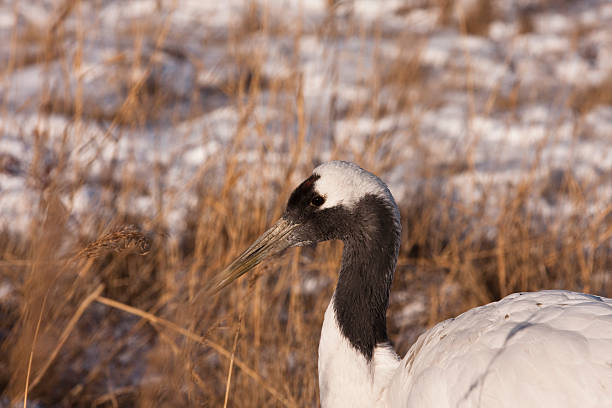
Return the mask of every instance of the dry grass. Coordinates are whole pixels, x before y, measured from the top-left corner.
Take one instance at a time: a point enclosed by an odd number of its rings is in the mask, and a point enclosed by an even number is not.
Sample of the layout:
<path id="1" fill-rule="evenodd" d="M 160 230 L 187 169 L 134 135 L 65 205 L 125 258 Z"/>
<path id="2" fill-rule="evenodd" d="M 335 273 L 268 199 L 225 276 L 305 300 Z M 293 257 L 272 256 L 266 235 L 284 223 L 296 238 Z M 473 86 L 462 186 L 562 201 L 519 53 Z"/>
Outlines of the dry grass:
<path id="1" fill-rule="evenodd" d="M 198 89 L 180 99 L 157 83 L 155 54 L 162 51 L 167 34 L 163 19 L 132 26 L 133 54 L 118 56 L 107 63 L 118 65 L 116 81 L 125 89 L 123 101 L 116 110 L 103 112 L 84 106 L 78 89 L 38 101 L 40 110 L 68 114 L 74 126 L 105 120 L 106 133 L 93 141 L 102 145 L 121 138 L 121 129 L 144 129 L 157 122 L 164 106 L 189 102 L 189 112 L 176 113 L 178 118 L 197 117 L 208 110 L 203 94 L 224 98 L 240 113 L 236 133 L 224 150 L 206 161 L 181 189 L 155 194 L 155 211 L 135 215 L 125 209 L 149 186 L 165 186 L 164 169 L 144 173 L 150 180 L 143 181 L 136 158 L 106 160 L 98 187 L 107 194 L 75 223 L 62 200 L 94 177 L 89 169 L 71 165 L 65 146 L 54 144 L 43 134 L 23 138 L 36 141 L 38 153 L 29 169 L 20 169 L 12 157 L 1 158 L 4 167 L 26 172 L 41 202 L 34 212 L 28 233 L 20 236 L 5 230 L 0 236 L 0 283 L 12 289 L 0 299 L 0 406 L 12 406 L 26 400 L 27 406 L 158 406 L 173 407 L 196 406 L 318 406 L 316 351 L 323 313 L 332 293 L 342 245 L 334 241 L 314 248 L 293 249 L 259 267 L 250 279 L 243 279 L 217 297 L 197 296 L 210 278 L 280 214 L 292 186 L 286 182 L 306 177 L 321 155 L 317 150 L 330 144 L 333 158 L 349 158 L 382 175 L 399 163 L 389 143 L 392 134 L 370 135 L 368 147 L 356 152 L 338 143 L 306 120 L 301 78 L 297 68 L 282 80 L 265 78 L 258 50 L 246 53 L 236 47 L 244 36 L 281 32 L 290 28 L 274 24 L 253 3 L 244 14 L 246 23 L 221 40 L 234 50 L 236 71 L 215 88 Z M 485 195 L 469 207 L 456 200 L 447 185 L 449 178 L 470 168 L 469 148 L 461 149 L 441 167 L 418 133 L 404 141 L 420 154 L 411 177 L 422 181 L 418 190 L 402 204 L 403 240 L 389 314 L 397 317 L 413 299 L 424 299 L 426 309 L 405 323 L 390 317 L 390 334 L 402 356 L 421 331 L 445 318 L 516 291 L 563 288 L 612 296 L 612 249 L 612 206 L 588 216 L 584 212 L 596 186 L 607 179 L 605 174 L 586 183 L 577 181 L 569 171 L 542 184 L 531 175 L 545 167 L 536 161 L 531 174 L 498 196 Z M 379 67 L 378 75 L 363 84 L 372 98 L 335 111 L 320 121 L 330 133 L 337 118 L 379 117 L 393 111 L 411 118 L 414 98 L 436 105 L 435 84 L 427 82 L 416 50 Z M 75 33 L 63 27 L 66 15 L 79 12 L 78 2 L 68 2 L 46 28 L 56 36 L 75 35 L 76 55 L 59 41 L 45 53 L 38 51 L 9 63 L 8 72 L 26 64 L 59 62 L 66 70 L 78 69 L 79 37 L 87 27 L 78 24 Z M 249 168 L 239 159 L 246 150 L 262 158 L 278 144 L 261 123 L 249 128 L 248 122 L 264 93 L 286 127 L 279 168 L 270 168 L 264 160 Z M 190 206 L 182 236 L 173 237 L 167 233 L 174 225 L 167 208 L 187 191 L 198 191 L 198 200 Z M 529 205 L 529 198 L 539 195 L 573 203 L 573 212 L 543 221 L 541 213 Z M 492 12 L 489 5 L 465 16 L 463 31 L 485 35 Z M 609 101 L 609 94 L 593 88 L 573 97 L 571 103 L 579 112 Z M 40 46 L 47 39 L 32 27 L 16 39 Z M 385 102 L 379 93 L 384 85 L 392 85 L 397 104 Z M 483 217 L 482 209 L 493 200 L 499 210 L 496 218 Z M 246 132 L 256 132 L 259 144 L 245 146 Z M 498 104 L 501 109 L 517 109 L 517 98 Z M 438 0 L 446 20 L 451 2 Z M 304 291 L 305 282 L 316 280 L 318 290 Z M 212 169 L 220 162 L 225 170 L 221 176 Z M 264 172 L 274 172 L 272 180 L 257 177 Z M 56 155 L 51 163 L 44 157 L 49 149 Z M 140 77 L 129 76 L 138 68 Z M 204 131 L 203 140 L 214 137 Z"/>

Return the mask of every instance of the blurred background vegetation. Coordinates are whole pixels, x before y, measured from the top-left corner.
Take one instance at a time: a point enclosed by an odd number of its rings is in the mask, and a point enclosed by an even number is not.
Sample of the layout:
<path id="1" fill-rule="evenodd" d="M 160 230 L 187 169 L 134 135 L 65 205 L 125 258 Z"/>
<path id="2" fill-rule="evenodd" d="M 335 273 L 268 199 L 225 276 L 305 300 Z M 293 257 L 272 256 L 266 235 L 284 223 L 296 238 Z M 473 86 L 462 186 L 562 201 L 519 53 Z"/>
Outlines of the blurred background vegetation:
<path id="1" fill-rule="evenodd" d="M 389 310 L 390 336 L 401 356 L 425 329 L 446 318 L 517 291 L 562 288 L 612 297 L 612 5 L 605 1 L 525 0 L 281 1 L 109 0 L 9 1 L 0 6 L 0 208 L 0 406 L 64 407 L 99 406 L 318 406 L 316 354 L 323 313 L 333 291 L 342 248 L 338 241 L 285 252 L 215 298 L 198 296 L 205 283 L 280 215 L 290 192 L 319 163 L 333 159 L 352 160 L 386 180 L 402 209 L 403 239 Z"/>

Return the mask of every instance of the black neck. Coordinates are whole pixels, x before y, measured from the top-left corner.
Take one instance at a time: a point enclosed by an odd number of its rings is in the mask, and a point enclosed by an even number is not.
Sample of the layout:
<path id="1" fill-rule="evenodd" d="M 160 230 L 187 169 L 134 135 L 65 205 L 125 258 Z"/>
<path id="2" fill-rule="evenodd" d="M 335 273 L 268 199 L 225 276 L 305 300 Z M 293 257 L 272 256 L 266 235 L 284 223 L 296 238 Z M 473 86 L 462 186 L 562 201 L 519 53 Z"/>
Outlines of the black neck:
<path id="1" fill-rule="evenodd" d="M 344 248 L 340 273 L 333 301 L 337 322 L 343 335 L 349 340 L 352 345 L 370 361 L 377 344 L 389 342 L 386 327 L 386 312 L 388 307 L 389 295 L 399 248 L 401 228 L 393 207 L 380 198 L 373 196 L 368 196 L 355 205 L 354 229 L 343 238 Z"/>

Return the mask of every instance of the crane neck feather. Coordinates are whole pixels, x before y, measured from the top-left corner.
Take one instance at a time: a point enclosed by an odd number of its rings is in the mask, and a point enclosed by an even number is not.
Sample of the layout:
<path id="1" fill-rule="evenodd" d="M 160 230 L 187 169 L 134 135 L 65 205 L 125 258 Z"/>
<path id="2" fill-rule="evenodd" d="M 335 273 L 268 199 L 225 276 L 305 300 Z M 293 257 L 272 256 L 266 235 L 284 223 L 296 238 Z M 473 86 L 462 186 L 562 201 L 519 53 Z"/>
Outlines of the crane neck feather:
<path id="1" fill-rule="evenodd" d="M 333 300 L 336 319 L 341 332 L 348 341 L 370 362 L 376 345 L 389 342 L 386 326 L 386 312 L 388 307 L 389 293 L 397 260 L 400 243 L 401 227 L 397 206 L 385 197 L 372 194 L 361 199 L 352 209 L 353 227 L 343 238 L 344 248 L 341 268 Z"/>

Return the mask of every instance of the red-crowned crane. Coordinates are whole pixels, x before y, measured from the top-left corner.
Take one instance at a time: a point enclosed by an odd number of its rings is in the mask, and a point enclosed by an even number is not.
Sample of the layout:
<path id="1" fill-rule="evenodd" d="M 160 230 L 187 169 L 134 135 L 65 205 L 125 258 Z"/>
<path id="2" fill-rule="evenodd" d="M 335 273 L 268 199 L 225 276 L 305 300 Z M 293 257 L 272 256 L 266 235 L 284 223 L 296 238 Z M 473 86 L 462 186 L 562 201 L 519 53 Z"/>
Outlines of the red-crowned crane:
<path id="1" fill-rule="evenodd" d="M 322 407 L 381 407 L 452 408 L 466 407 L 505 408 L 612 407 L 612 299 L 586 294 L 557 290 L 513 294 L 493 303 L 472 309 L 455 318 L 441 322 L 420 336 L 402 360 L 391 347 L 386 328 L 386 311 L 400 244 L 401 227 L 399 210 L 387 186 L 376 176 L 352 163 L 333 161 L 319 166 L 292 193 L 282 218 L 223 271 L 210 287 L 218 291 L 252 268 L 266 257 L 289 247 L 311 244 L 328 240 L 342 240 L 344 247 L 336 288 L 325 314 L 319 346 L 318 372 Z"/>

